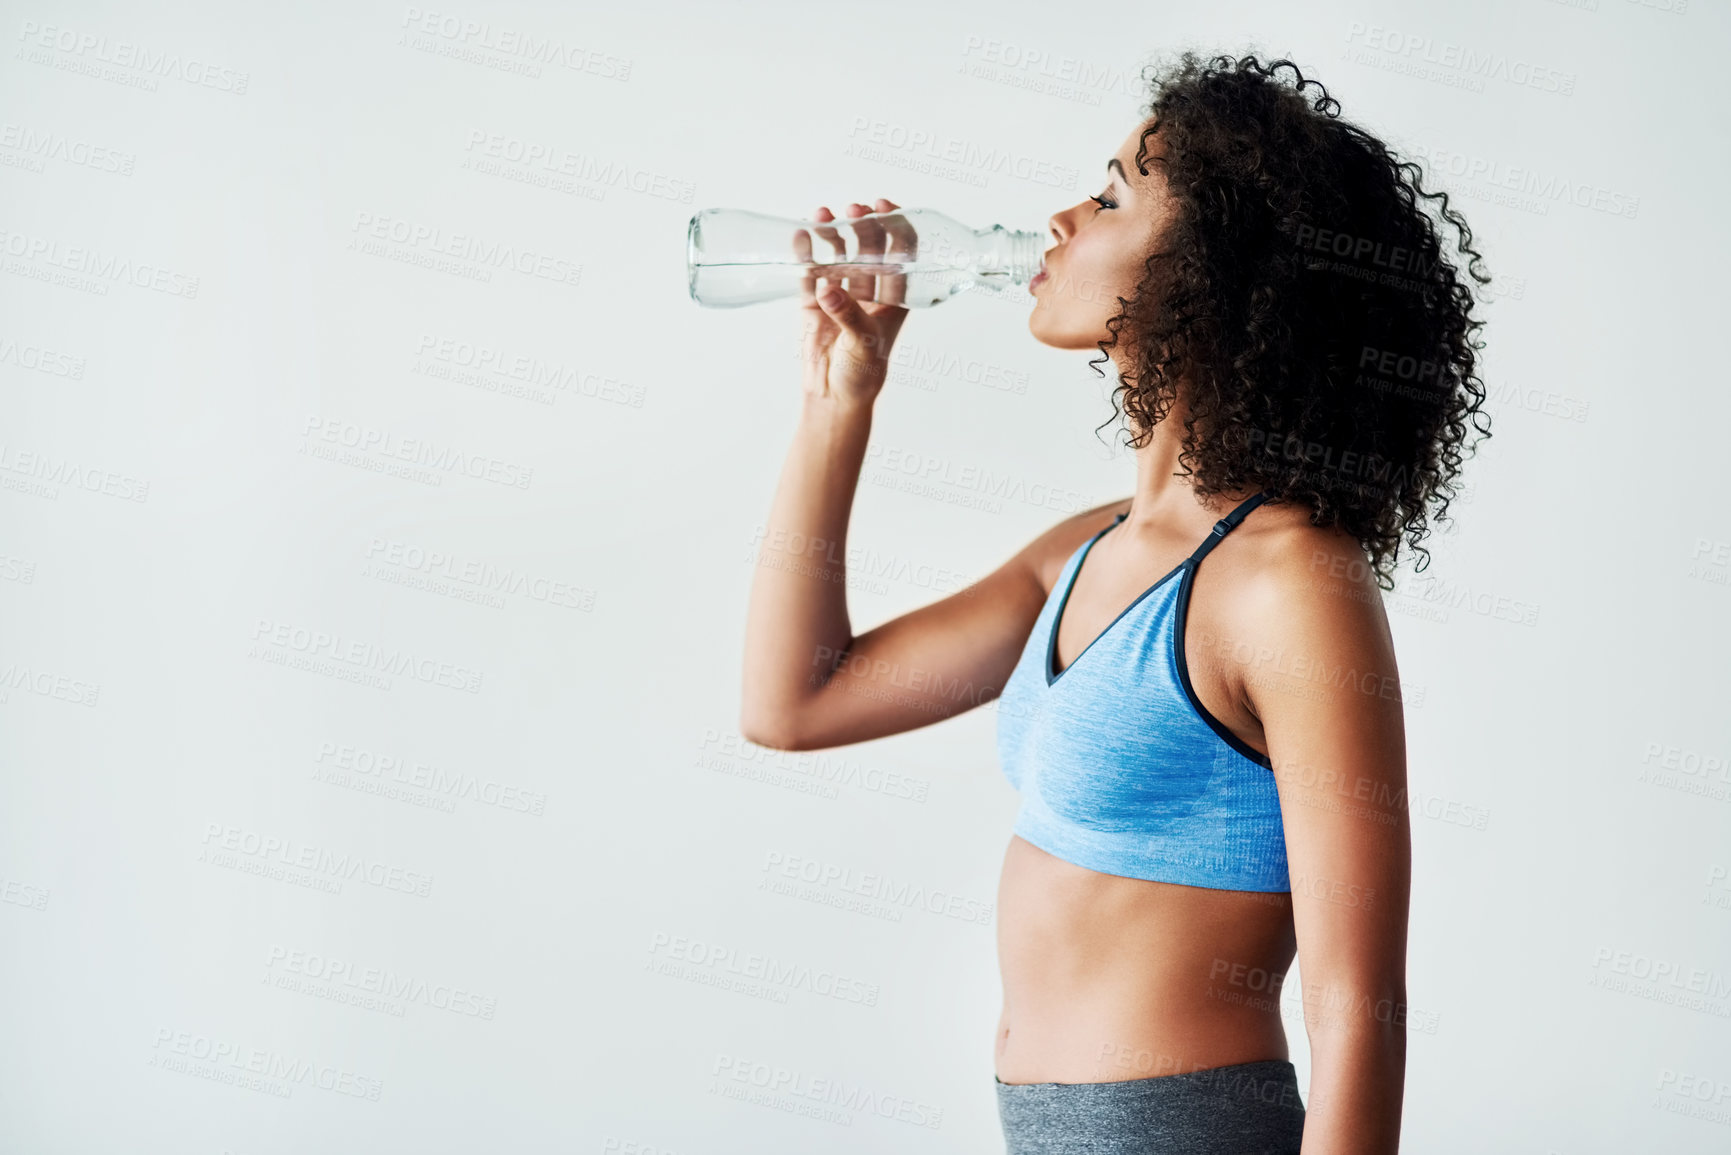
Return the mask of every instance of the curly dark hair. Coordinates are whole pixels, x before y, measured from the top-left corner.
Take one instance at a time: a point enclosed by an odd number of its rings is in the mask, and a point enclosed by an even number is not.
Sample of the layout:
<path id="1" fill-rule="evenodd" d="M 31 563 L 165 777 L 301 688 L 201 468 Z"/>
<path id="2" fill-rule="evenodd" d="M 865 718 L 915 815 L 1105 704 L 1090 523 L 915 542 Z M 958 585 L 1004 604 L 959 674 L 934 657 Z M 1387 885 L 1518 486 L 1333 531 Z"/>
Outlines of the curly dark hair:
<path id="1" fill-rule="evenodd" d="M 1473 293 L 1445 252 L 1431 208 L 1456 230 L 1467 273 L 1480 284 L 1490 283 L 1465 221 L 1442 193 L 1423 190 L 1420 168 L 1339 115 L 1340 103 L 1290 61 L 1218 56 L 1206 61 L 1186 51 L 1173 66 L 1143 69 L 1152 93 L 1136 161 L 1140 173 L 1159 167 L 1174 205 L 1173 218 L 1149 257 L 1135 294 L 1108 323 L 1102 359 L 1129 326 L 1114 403 L 1140 427 L 1128 444 L 1140 448 L 1184 388 L 1182 470 L 1200 496 L 1254 487 L 1309 508 L 1311 525 L 1342 527 L 1365 547 L 1378 587 L 1389 591 L 1403 533 L 1426 569 L 1427 503 L 1446 521 L 1469 419 L 1484 439 L 1490 436 L 1475 352 L 1482 349 Z M 1157 133 L 1163 156 L 1149 157 L 1149 138 Z"/>

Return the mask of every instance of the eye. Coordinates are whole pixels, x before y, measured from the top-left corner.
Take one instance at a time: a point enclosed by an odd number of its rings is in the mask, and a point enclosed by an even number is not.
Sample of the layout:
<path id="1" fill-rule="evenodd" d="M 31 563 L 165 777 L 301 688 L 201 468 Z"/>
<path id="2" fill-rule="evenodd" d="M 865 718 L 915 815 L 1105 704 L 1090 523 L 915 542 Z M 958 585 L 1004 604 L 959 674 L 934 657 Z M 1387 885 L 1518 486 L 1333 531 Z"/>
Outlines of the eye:
<path id="1" fill-rule="evenodd" d="M 1100 208 L 1115 208 L 1117 205 L 1104 197 L 1104 194 L 1089 197 L 1091 200 L 1095 201 Z M 1095 210 L 1098 212 L 1099 208 Z"/>

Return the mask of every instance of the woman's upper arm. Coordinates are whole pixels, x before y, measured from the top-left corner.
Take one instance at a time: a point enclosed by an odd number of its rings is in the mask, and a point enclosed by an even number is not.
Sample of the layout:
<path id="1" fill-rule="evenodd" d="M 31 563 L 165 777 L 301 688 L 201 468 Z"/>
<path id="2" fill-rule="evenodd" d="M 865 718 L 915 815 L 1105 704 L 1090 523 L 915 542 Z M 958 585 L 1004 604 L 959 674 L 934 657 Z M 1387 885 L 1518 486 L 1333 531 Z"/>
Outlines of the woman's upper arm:
<path id="1" fill-rule="evenodd" d="M 1313 579 L 1315 550 L 1289 551 L 1287 564 L 1267 567 L 1241 604 L 1242 622 L 1257 641 L 1252 658 L 1236 672 L 1246 700 L 1261 723 L 1281 803 L 1299 954 L 1308 1009 L 1313 992 L 1321 1005 L 1345 996 L 1347 1005 L 1389 1008 L 1403 1000 L 1410 871 L 1410 847 L 1402 693 L 1392 639 L 1379 592 L 1372 581 L 1319 583 Z M 1373 1015 L 1328 1015 L 1311 1024 L 1314 1049 L 1318 1029 L 1329 1035 L 1391 1026 Z M 1351 551 L 1338 540 L 1321 548 Z"/>
<path id="2" fill-rule="evenodd" d="M 1283 562 L 1260 571 L 1236 611 L 1258 640 L 1238 673 L 1243 695 L 1262 725 L 1279 797 L 1289 868 L 1303 1013 L 1312 1054 L 1305 1143 L 1391 1152 L 1398 1145 L 1406 1048 L 1406 960 L 1411 864 L 1402 691 L 1383 603 L 1356 547 L 1338 540 L 1288 552 Z M 1313 575 L 1332 549 L 1340 562 L 1358 561 L 1361 582 L 1318 583 Z"/>
<path id="3" fill-rule="evenodd" d="M 955 716 L 997 697 L 1013 670 L 1054 580 L 1054 559 L 1064 557 L 1107 520 L 1106 506 L 1075 515 L 1047 530 L 979 581 L 938 601 L 892 619 L 856 636 L 841 654 L 811 655 L 814 690 L 792 721 L 792 732 L 767 743 L 790 749 L 818 749 L 851 744 L 915 729 Z"/>

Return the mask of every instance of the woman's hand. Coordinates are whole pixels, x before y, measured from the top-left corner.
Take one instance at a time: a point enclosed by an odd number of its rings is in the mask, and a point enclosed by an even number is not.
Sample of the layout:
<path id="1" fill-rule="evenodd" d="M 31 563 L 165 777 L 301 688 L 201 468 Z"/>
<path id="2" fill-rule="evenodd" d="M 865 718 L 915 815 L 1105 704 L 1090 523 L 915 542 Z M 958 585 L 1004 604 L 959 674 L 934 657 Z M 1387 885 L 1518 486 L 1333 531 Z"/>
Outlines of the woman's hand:
<path id="1" fill-rule="evenodd" d="M 874 221 L 855 226 L 859 252 L 848 255 L 845 241 L 836 230 L 819 227 L 794 233 L 795 257 L 806 262 L 813 261 L 813 231 L 830 250 L 823 260 L 848 263 L 853 267 L 840 283 L 820 276 L 821 265 L 807 273 L 800 292 L 805 331 L 802 357 L 804 390 L 808 395 L 870 406 L 885 382 L 892 345 L 907 315 L 905 274 L 857 275 L 859 265 L 881 262 L 891 241 L 897 262 L 914 259 L 915 237 L 905 218 L 899 217 L 887 224 Z M 849 218 L 894 211 L 900 206 L 880 197 L 873 209 L 857 202 L 848 207 Z M 822 222 L 836 219 L 827 207 L 820 207 L 813 220 Z"/>

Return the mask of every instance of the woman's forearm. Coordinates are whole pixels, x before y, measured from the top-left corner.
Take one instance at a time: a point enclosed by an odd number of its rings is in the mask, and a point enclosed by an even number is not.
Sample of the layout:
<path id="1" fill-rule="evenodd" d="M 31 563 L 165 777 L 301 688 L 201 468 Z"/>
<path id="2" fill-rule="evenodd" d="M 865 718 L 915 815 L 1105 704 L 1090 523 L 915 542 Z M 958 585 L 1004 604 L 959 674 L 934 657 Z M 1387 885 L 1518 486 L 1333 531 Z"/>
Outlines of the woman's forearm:
<path id="1" fill-rule="evenodd" d="M 1368 1020 L 1311 1031 L 1312 1064 L 1301 1155 L 1393 1155 L 1398 1152 L 1405 1071 L 1406 1029 L 1404 1022 L 1391 1022 L 1371 1009 L 1352 1016 Z"/>
<path id="2" fill-rule="evenodd" d="M 852 638 L 846 599 L 844 554 L 846 531 L 868 441 L 872 415 L 871 405 L 807 393 L 802 396 L 800 415 L 760 541 L 747 614 L 740 725 L 745 737 L 772 745 L 789 745 L 797 729 L 799 709 L 826 679 Z"/>

